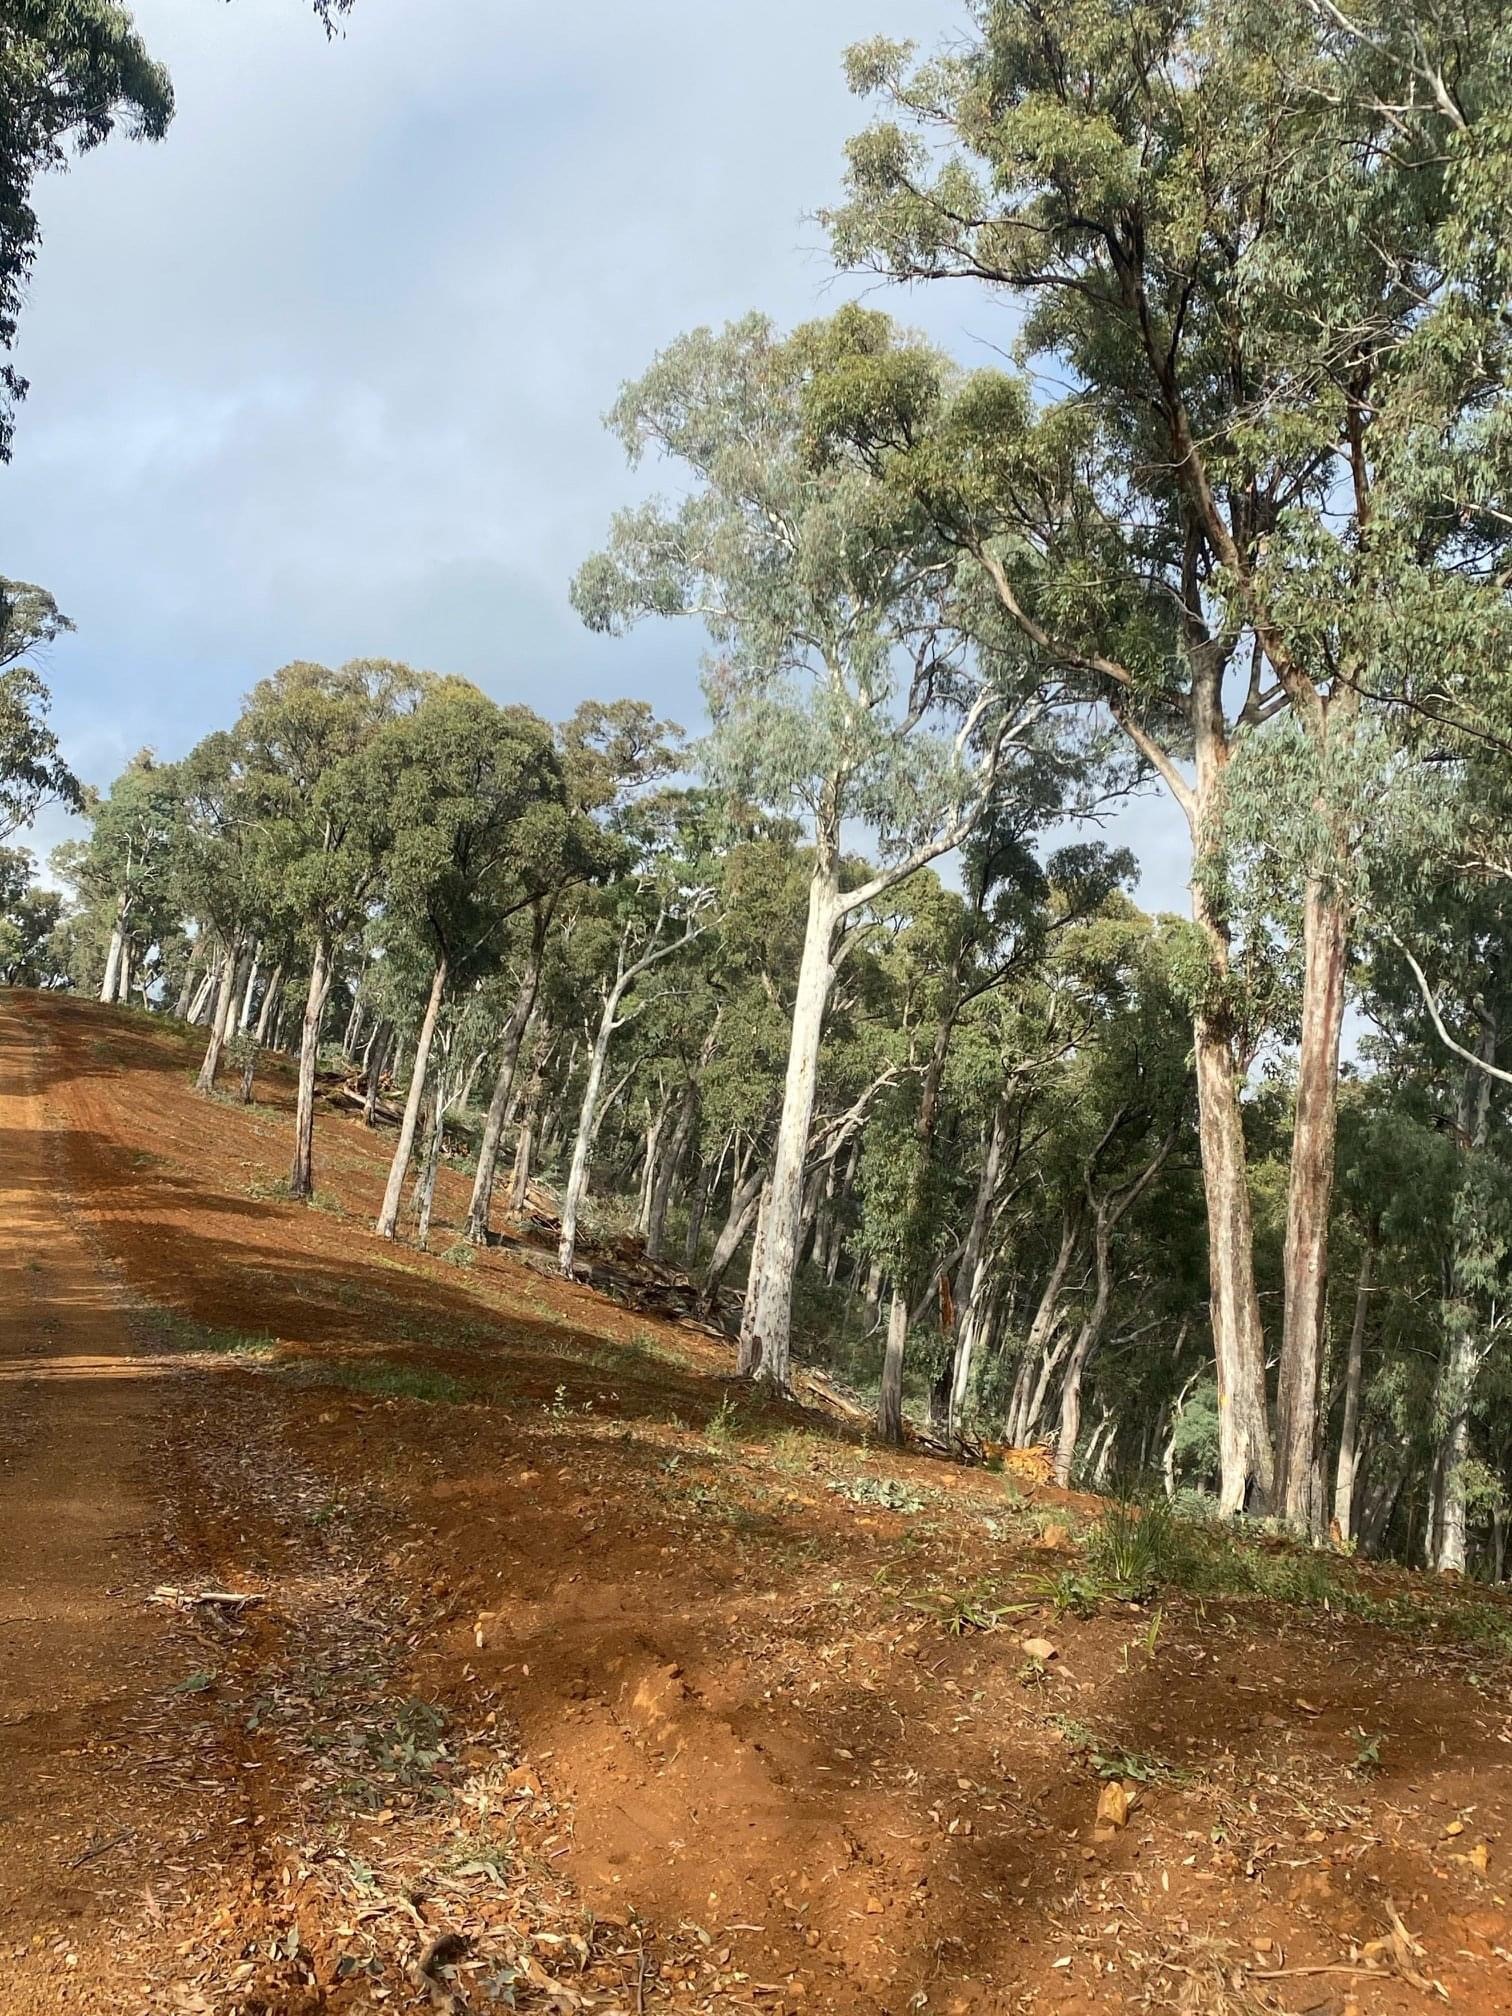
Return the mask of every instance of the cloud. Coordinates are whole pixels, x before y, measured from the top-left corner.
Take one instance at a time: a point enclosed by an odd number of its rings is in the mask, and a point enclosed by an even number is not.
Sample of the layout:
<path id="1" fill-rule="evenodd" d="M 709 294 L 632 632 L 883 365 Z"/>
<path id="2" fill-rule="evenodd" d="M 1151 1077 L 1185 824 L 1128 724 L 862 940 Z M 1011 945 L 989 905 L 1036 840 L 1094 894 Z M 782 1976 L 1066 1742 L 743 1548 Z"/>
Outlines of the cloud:
<path id="1" fill-rule="evenodd" d="M 18 360 L 34 385 L 21 416 L 1 570 L 46 583 L 80 627 L 54 657 L 55 721 L 82 774 L 101 785 L 144 742 L 171 756 L 230 715 L 253 680 L 290 658 L 380 653 L 475 677 L 490 691 L 560 715 L 589 693 L 639 692 L 691 724 L 697 719 L 698 635 L 669 627 L 619 644 L 586 635 L 567 604 L 567 581 L 633 483 L 599 421 L 620 383 L 681 329 L 763 307 L 785 322 L 843 299 L 808 213 L 836 190 L 843 142 L 864 115 L 844 89 L 838 58 L 848 40 L 882 31 L 935 40 L 960 27 L 958 0 L 640 0 L 632 7 L 544 7 L 513 0 L 360 0 L 344 38 L 328 45 L 303 0 L 136 0 L 143 34 L 174 74 L 180 114 L 160 147 L 110 143 L 43 190 L 44 243 Z M 935 288 L 890 304 L 968 356 L 1007 336 L 1007 312 L 978 295 Z"/>

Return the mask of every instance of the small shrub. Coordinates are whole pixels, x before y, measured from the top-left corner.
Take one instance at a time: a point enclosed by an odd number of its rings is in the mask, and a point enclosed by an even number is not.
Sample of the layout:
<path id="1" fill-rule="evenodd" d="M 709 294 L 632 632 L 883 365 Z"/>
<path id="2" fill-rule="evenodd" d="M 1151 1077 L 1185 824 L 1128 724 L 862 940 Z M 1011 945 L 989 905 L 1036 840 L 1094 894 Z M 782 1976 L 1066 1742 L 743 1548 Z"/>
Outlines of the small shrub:
<path id="1" fill-rule="evenodd" d="M 988 1632 L 997 1629 L 1007 1617 L 1032 1609 L 1032 1605 L 1024 1603 L 1004 1603 L 998 1600 L 999 1593 L 991 1585 L 979 1582 L 964 1588 L 934 1592 L 908 1599 L 908 1607 L 920 1611 L 936 1620 L 952 1635 L 960 1636 L 972 1631 Z"/>
<path id="2" fill-rule="evenodd" d="M 458 1240 L 442 1251 L 440 1258 L 446 1263 L 456 1267 L 465 1269 L 473 1266 L 475 1258 L 474 1248 L 466 1240 Z"/>
<path id="3" fill-rule="evenodd" d="M 1127 1498 L 1112 1501 L 1088 1538 L 1086 1556 L 1089 1568 L 1110 1592 L 1129 1600 L 1142 1601 L 1179 1576 L 1181 1565 L 1180 1535 L 1166 1499 L 1157 1493 L 1142 1500 Z"/>
<path id="4" fill-rule="evenodd" d="M 1114 1740 L 1100 1736 L 1086 1724 L 1069 1717 L 1054 1717 L 1054 1724 L 1071 1751 L 1085 1762 L 1100 1779 L 1131 1780 L 1138 1783 L 1173 1782 L 1182 1775 L 1176 1766 L 1154 1754 L 1131 1750 Z"/>
<path id="5" fill-rule="evenodd" d="M 739 1407 L 731 1395 L 727 1393 L 707 1423 L 705 1429 L 705 1437 L 712 1448 L 725 1449 L 735 1440 L 741 1425 Z"/>
<path id="6" fill-rule="evenodd" d="M 905 1514 L 914 1514 L 925 1509 L 925 1499 L 899 1478 L 864 1475 L 856 1477 L 829 1480 L 828 1487 L 830 1491 L 860 1506 L 877 1507 Z"/>
<path id="7" fill-rule="evenodd" d="M 1099 1583 L 1091 1577 L 1067 1569 L 1055 1575 L 1039 1577 L 1033 1586 L 1053 1607 L 1058 1617 L 1068 1614 L 1087 1619 L 1094 1614 L 1105 1592 Z"/>
<path id="8" fill-rule="evenodd" d="M 1353 1732 L 1357 1742 L 1356 1752 L 1351 1768 L 1357 1777 L 1374 1776 L 1382 1767 L 1380 1747 L 1384 1737 L 1381 1731 L 1371 1735 L 1362 1727 Z"/>
<path id="9" fill-rule="evenodd" d="M 565 1384 L 557 1384 L 551 1402 L 546 1403 L 545 1410 L 554 1421 L 565 1422 L 572 1418 L 575 1413 L 591 1414 L 593 1410 L 592 1398 L 586 1400 L 578 1407 L 574 1407 L 568 1397 L 568 1390 Z"/>
<path id="10" fill-rule="evenodd" d="M 770 1445 L 770 1457 L 774 1467 L 788 1474 L 804 1474 L 812 1469 L 823 1445 L 823 1439 L 809 1430 L 784 1428 L 773 1439 Z"/>

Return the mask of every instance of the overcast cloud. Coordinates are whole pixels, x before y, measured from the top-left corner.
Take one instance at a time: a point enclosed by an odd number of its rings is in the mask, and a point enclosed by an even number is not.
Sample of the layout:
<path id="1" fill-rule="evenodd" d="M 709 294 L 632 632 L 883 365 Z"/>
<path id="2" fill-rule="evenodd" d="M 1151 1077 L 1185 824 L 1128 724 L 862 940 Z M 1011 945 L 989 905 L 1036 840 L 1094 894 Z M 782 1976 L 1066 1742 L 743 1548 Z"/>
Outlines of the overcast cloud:
<path id="1" fill-rule="evenodd" d="M 622 643 L 589 636 L 569 609 L 566 584 L 632 483 L 600 420 L 618 385 L 682 329 L 762 307 L 782 322 L 829 309 L 856 286 L 835 280 L 810 213 L 837 190 L 843 141 L 863 117 L 839 74 L 845 43 L 881 31 L 934 41 L 961 25 L 956 0 L 651 0 L 569 7 L 510 0 L 360 0 L 344 37 L 328 45 L 303 0 L 135 0 L 141 30 L 174 77 L 180 111 L 161 146 L 111 142 L 41 191 L 45 238 L 17 359 L 31 381 L 5 497 L 0 571 L 48 585 L 79 628 L 51 657 L 55 723 L 80 774 L 103 786 L 143 744 L 172 757 L 228 719 L 252 682 L 288 659 L 382 655 L 465 676 L 559 719 L 586 695 L 639 694 L 696 728 L 700 639 L 692 627 L 658 626 Z M 976 291 L 939 288 L 886 303 L 969 359 L 1011 338 L 1006 309 Z M 1144 860 L 1146 902 L 1181 906 L 1185 847 L 1166 805 L 1154 799 L 1119 823 Z M 36 837 L 41 850 L 65 829 L 54 819 Z"/>

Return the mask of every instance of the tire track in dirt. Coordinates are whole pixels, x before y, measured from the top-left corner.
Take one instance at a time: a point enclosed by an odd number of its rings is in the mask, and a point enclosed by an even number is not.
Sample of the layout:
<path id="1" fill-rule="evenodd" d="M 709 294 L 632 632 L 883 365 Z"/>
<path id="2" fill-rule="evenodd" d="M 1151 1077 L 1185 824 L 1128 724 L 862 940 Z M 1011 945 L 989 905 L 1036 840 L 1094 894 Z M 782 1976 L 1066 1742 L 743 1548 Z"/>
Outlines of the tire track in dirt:
<path id="1" fill-rule="evenodd" d="M 163 1815 L 124 1774 L 123 1722 L 159 1682 L 166 1626 L 136 1599 L 150 1572 L 156 1513 L 144 1467 L 165 1407 L 164 1374 L 142 1355 L 121 1297 L 64 1207 L 52 1048 L 15 996 L 0 1002 L 0 1870 L 0 2010 L 37 2012 L 57 2006 L 89 2007 L 88 1981 L 110 1943 L 110 1915 L 137 1886 L 137 1873 Z"/>
<path id="2" fill-rule="evenodd" d="M 171 1251 L 171 1223 L 151 1182 L 156 1156 L 113 1145 L 100 1091 L 120 1077 L 106 1046 L 47 1002 L 0 994 L 0 1742 L 0 2016 L 289 2016 L 451 1996 L 432 1966 L 555 2006 L 554 1957 L 603 1976 L 596 1998 L 573 1991 L 573 2008 L 623 2004 L 623 1973 L 645 1955 L 621 1942 L 606 1953 L 548 1856 L 569 1828 L 480 1700 L 462 1717 L 412 1693 L 404 1670 L 434 1606 L 404 1569 L 410 1543 L 360 1473 L 337 1476 L 299 1447 L 306 1388 L 194 1342 L 178 1310 L 158 1306 L 158 1275 L 141 1282 L 119 1249 L 123 1211 L 160 1252 Z M 206 1588 L 257 1593 L 246 1609 L 191 1600 Z M 148 1602 L 169 1585 L 189 1601 Z"/>
<path id="3" fill-rule="evenodd" d="M 277 1879 L 271 1809 L 280 1803 L 248 1706 L 275 1692 L 291 1629 L 287 1601 L 236 1620 L 210 1606 L 183 1612 L 145 1600 L 166 1579 L 187 1589 L 267 1584 L 276 1568 L 302 1610 L 321 1614 L 320 1545 L 303 1515 L 323 1489 L 289 1458 L 279 1394 L 217 1363 L 162 1353 L 158 1313 L 132 1294 L 68 1179 L 68 1151 L 89 1126 L 78 1066 L 18 996 L 0 996 L 0 1744 L 0 2016 L 39 2016 L 45 2011 L 191 2010 L 211 2007 L 185 1979 L 185 1961 L 219 1919 L 253 1934 Z"/>

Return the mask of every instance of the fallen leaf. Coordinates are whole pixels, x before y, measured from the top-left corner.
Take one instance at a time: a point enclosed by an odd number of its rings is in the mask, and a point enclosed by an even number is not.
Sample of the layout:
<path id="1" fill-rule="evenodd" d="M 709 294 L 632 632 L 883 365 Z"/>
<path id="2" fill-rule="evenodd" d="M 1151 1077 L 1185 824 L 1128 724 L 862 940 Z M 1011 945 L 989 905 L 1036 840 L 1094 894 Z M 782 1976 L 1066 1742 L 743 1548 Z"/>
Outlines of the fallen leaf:
<path id="1" fill-rule="evenodd" d="M 1042 1637 L 1029 1637 L 1022 1641 L 1022 1650 L 1030 1659 L 1046 1662 L 1058 1657 L 1058 1648 L 1050 1641 Z"/>

